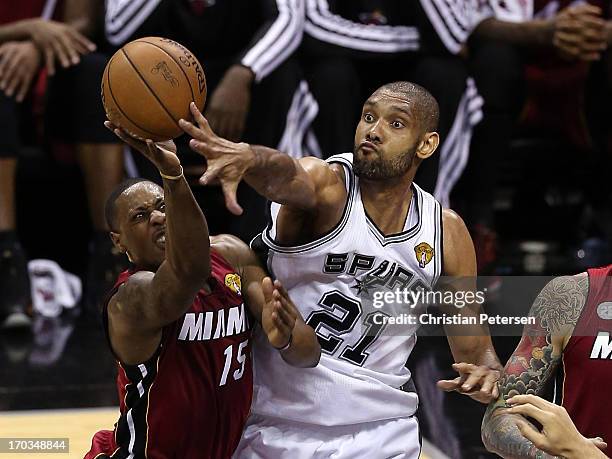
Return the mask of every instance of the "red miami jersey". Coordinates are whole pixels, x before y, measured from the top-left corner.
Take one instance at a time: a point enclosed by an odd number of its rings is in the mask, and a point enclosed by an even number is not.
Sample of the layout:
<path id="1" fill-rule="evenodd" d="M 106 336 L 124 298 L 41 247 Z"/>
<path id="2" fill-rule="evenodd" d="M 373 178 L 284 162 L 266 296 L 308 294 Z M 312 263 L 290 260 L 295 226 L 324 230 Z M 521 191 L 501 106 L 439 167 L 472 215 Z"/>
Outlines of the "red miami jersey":
<path id="1" fill-rule="evenodd" d="M 556 387 L 556 401 L 565 407 L 580 433 L 588 438 L 601 437 L 609 444 L 612 440 L 612 398 L 610 394 L 610 382 L 612 382 L 612 264 L 606 267 L 588 270 L 589 284 L 588 298 L 574 331 L 563 353 L 562 370 L 558 375 Z M 612 448 L 603 451 L 608 455 L 612 452 Z"/>
<path id="2" fill-rule="evenodd" d="M 230 458 L 240 439 L 250 408 L 252 396 L 251 324 L 252 320 L 241 296 L 241 280 L 233 267 L 218 254 L 211 252 L 212 273 L 209 282 L 211 294 L 201 290 L 186 313 L 179 319 L 163 328 L 161 343 L 154 355 L 147 361 L 137 365 L 127 365 L 118 361 L 117 387 L 120 403 L 120 416 L 113 431 L 100 431 L 94 437 L 91 450 L 84 459 L 123 458 L 171 459 L 223 459 Z M 111 295 L 136 271 L 126 271 L 119 276 Z M 108 302 L 103 312 L 105 330 L 108 339 Z"/>

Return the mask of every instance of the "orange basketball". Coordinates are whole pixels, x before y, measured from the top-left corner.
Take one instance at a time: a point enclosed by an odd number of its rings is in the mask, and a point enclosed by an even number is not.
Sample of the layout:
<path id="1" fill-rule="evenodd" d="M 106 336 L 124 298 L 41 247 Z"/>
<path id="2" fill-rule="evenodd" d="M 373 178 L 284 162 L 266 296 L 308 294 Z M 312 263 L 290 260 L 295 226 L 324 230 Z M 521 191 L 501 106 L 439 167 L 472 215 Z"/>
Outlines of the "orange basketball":
<path id="1" fill-rule="evenodd" d="M 134 137 L 159 141 L 172 139 L 184 133 L 178 124 L 178 120 L 183 118 L 188 120 L 192 118 L 189 109 L 189 104 L 192 100 L 201 111 L 204 107 L 207 91 L 205 76 L 202 66 L 190 51 L 178 43 L 168 39 L 156 37 L 147 37 L 130 42 L 114 54 L 106 66 L 102 81 L 102 100 L 108 119 Z"/>

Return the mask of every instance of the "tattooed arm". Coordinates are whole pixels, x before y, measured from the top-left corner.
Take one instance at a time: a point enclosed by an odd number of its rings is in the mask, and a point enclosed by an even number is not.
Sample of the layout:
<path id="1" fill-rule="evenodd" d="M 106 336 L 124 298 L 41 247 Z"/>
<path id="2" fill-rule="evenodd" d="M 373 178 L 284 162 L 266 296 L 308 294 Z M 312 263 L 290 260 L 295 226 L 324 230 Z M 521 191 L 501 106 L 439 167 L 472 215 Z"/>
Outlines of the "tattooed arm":
<path id="1" fill-rule="evenodd" d="M 541 395 L 545 385 L 554 375 L 560 361 L 563 350 L 571 335 L 586 302 L 588 291 L 588 277 L 586 272 L 575 276 L 559 277 L 549 282 L 538 295 L 531 308 L 530 316 L 535 318 L 535 325 L 525 325 L 521 341 L 507 363 L 499 383 L 500 395 L 498 399 L 490 404 L 484 416 L 481 433 L 483 442 L 487 449 L 507 459 L 530 458 L 544 459 L 553 457 L 540 450 L 520 433 L 516 422 L 528 422 L 522 416 L 508 413 L 506 407 L 506 400 L 512 396 L 526 394 Z"/>

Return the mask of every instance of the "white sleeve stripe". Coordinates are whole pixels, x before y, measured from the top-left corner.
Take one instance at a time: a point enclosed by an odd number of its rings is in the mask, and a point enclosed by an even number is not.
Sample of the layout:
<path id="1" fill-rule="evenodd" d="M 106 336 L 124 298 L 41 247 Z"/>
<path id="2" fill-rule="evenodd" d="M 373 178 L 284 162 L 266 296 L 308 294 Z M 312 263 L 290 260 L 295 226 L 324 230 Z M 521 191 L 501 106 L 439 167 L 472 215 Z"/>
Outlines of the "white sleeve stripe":
<path id="1" fill-rule="evenodd" d="M 303 31 L 300 24 L 298 32 L 291 34 L 285 34 L 282 41 L 277 42 L 277 47 L 282 51 L 269 56 L 275 49 L 268 50 L 251 68 L 256 76 L 256 81 L 259 82 L 273 71 L 289 56 L 297 49 L 302 40 Z M 289 43 L 285 43 L 289 40 Z"/>
<path id="2" fill-rule="evenodd" d="M 302 35 L 300 15 L 299 14 L 299 6 L 295 4 L 295 0 L 282 0 L 277 0 L 277 4 L 279 11 L 279 15 L 275 21 L 266 33 L 252 49 L 246 54 L 242 60 L 242 64 L 252 69 L 256 76 L 256 81 L 259 81 L 273 70 L 271 62 L 282 62 L 283 59 L 297 48 Z M 261 74 L 264 68 L 268 69 L 267 74 Z M 290 1 L 294 4 L 290 5 Z"/>
<path id="3" fill-rule="evenodd" d="M 147 3 L 147 0 L 132 0 L 127 3 L 121 0 L 108 0 L 106 10 L 105 19 L 107 30 L 112 33 L 117 31 L 124 27 L 129 20 Z"/>
<path id="4" fill-rule="evenodd" d="M 46 0 L 43 11 L 41 15 L 41 17 L 48 20 L 52 19 L 55 12 L 56 5 L 57 1 L 55 0 Z"/>
<path id="5" fill-rule="evenodd" d="M 458 42 L 462 43 L 467 38 L 468 34 L 467 29 L 459 18 L 448 4 L 448 3 L 443 0 L 431 0 L 435 10 L 439 12 L 439 17 L 446 25 L 449 31 Z"/>
<path id="6" fill-rule="evenodd" d="M 460 51 L 463 41 L 458 39 L 452 35 L 446 24 L 442 19 L 440 14 L 437 10 L 433 3 L 428 0 L 421 0 L 421 4 L 441 41 L 452 54 L 456 54 Z M 467 39 L 466 35 L 465 39 Z"/>
<path id="7" fill-rule="evenodd" d="M 320 28 L 330 32 L 346 35 L 358 39 L 387 42 L 391 41 L 404 42 L 417 39 L 419 34 L 416 27 L 402 26 L 388 26 L 364 25 L 355 23 L 330 12 L 329 7 L 326 0 L 308 0 L 306 15 L 307 19 Z"/>
<path id="8" fill-rule="evenodd" d="M 144 0 L 142 7 L 135 12 L 133 16 L 127 18 L 125 14 L 114 16 L 108 13 L 117 12 L 111 10 L 107 11 L 105 23 L 106 29 L 106 35 L 109 42 L 114 45 L 121 45 L 142 25 L 162 0 Z M 136 2 L 130 5 L 138 5 Z M 132 11 L 134 8 L 130 8 Z"/>
<path id="9" fill-rule="evenodd" d="M 366 40 L 353 38 L 328 31 L 318 27 L 308 20 L 305 25 L 305 32 L 311 36 L 322 41 L 352 49 L 373 52 L 381 52 L 392 53 L 404 51 L 415 50 L 419 49 L 419 42 L 417 38 L 413 40 L 400 43 L 395 42 L 387 43 L 379 41 Z"/>

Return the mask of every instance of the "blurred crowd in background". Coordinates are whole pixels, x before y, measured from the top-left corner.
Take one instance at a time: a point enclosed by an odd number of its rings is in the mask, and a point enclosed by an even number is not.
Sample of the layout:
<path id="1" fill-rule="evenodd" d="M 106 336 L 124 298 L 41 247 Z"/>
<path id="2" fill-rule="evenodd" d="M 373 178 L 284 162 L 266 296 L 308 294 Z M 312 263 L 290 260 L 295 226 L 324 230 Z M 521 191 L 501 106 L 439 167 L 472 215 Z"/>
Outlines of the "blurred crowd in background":
<path id="1" fill-rule="evenodd" d="M 204 66 L 208 87 L 205 115 L 216 133 L 231 140 L 272 146 L 294 157 L 313 155 L 324 158 L 352 150 L 354 133 L 364 101 L 379 85 L 406 79 L 424 85 L 439 101 L 441 144 L 436 155 L 422 164 L 415 182 L 461 214 L 473 236 L 480 275 L 572 273 L 611 261 L 612 215 L 610 177 L 612 158 L 612 53 L 607 49 L 612 42 L 611 2 L 553 0 L 105 0 L 24 0 L 0 2 L 0 322 L 5 328 L 32 327 L 33 308 L 52 318 L 76 311 L 95 317 L 97 305 L 127 260 L 113 250 L 104 219 L 104 201 L 112 189 L 127 176 L 144 176 L 159 182 L 156 172 L 103 127 L 105 116 L 100 99 L 100 79 L 109 57 L 124 44 L 139 37 L 161 36 L 173 39 L 190 49 Z M 220 189 L 198 187 L 197 179 L 204 169 L 204 159 L 190 152 L 184 138 L 176 141 L 212 233 L 235 233 L 247 242 L 266 225 L 266 203 L 244 184 L 238 193 L 245 215 L 236 218 L 226 211 Z"/>

